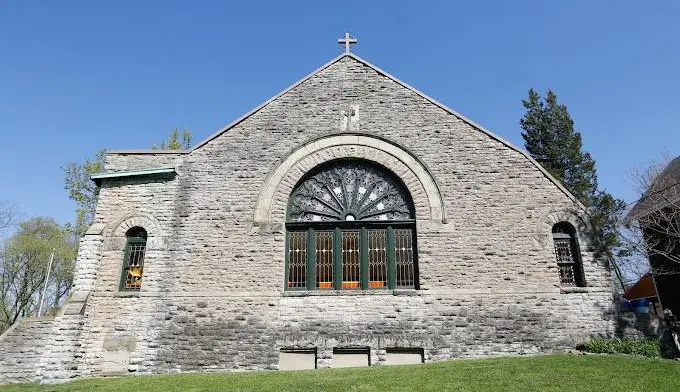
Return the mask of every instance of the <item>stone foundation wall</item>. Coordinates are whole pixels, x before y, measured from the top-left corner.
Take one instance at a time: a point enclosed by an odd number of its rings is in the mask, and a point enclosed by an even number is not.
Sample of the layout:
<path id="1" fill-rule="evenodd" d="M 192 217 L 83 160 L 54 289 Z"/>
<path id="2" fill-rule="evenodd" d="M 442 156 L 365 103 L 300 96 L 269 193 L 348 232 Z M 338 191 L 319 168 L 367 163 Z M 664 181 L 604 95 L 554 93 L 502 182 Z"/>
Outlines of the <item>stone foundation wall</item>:
<path id="1" fill-rule="evenodd" d="M 454 293 L 384 292 L 320 295 L 295 295 L 227 296 L 223 295 L 174 297 L 172 301 L 159 298 L 133 298 L 134 303 L 143 303 L 159 312 L 151 316 L 145 315 L 132 322 L 120 302 L 102 298 L 98 305 L 116 309 L 116 318 L 103 323 L 98 337 L 92 337 L 91 344 L 95 352 L 88 364 L 95 374 L 127 374 L 131 372 L 154 373 L 189 371 L 222 371 L 278 368 L 278 356 L 281 349 L 317 349 L 318 368 L 333 367 L 333 348 L 368 347 L 372 351 L 371 365 L 382 365 L 386 348 L 423 348 L 425 362 L 453 358 L 546 353 L 572 348 L 590 336 L 605 335 L 614 328 L 610 310 L 611 296 L 609 292 L 593 290 L 585 293 L 505 293 L 458 296 Z M 122 352 L 118 370 L 105 363 L 112 341 L 121 342 L 115 350 Z"/>

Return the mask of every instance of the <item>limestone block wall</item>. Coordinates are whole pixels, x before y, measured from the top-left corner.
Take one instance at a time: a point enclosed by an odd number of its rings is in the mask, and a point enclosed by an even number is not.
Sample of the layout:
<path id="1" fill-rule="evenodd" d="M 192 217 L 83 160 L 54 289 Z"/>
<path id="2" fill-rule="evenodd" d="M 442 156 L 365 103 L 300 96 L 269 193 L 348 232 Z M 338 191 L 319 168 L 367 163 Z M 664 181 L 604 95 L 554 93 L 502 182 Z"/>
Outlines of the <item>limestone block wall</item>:
<path id="1" fill-rule="evenodd" d="M 172 167 L 178 165 L 181 161 L 184 154 L 181 152 L 157 151 L 149 151 L 144 153 L 122 152 L 111 153 L 106 155 L 105 169 L 112 172 L 129 170 L 142 169 L 152 167 Z"/>
<path id="2" fill-rule="evenodd" d="M 74 353 L 75 370 L 67 376 L 256 369 L 277 369 L 280 349 L 316 349 L 318 368 L 335 366 L 334 347 L 368 347 L 371 365 L 385 364 L 388 348 L 423 348 L 425 362 L 460 357 L 548 352 L 570 347 L 591 335 L 606 335 L 614 331 L 610 274 L 603 262 L 594 258 L 582 208 L 524 154 L 354 57 L 343 57 L 192 151 L 167 155 L 116 153 L 107 155 L 107 170 L 126 170 L 145 167 L 175 166 L 175 178 L 123 178 L 103 180 L 94 224 L 81 248 L 75 287 L 84 303 L 78 353 Z M 420 289 L 388 291 L 285 292 L 285 210 L 291 190 L 309 168 L 332 159 L 364 159 L 386 167 L 403 179 L 416 205 L 416 231 Z M 551 233 L 552 224 L 567 220 L 578 230 L 586 287 L 568 288 L 560 286 Z M 119 291 L 126 230 L 141 225 L 148 233 L 142 289 L 132 293 Z M 347 121 L 346 108 L 352 107 L 354 115 Z"/>
<path id="3" fill-rule="evenodd" d="M 0 336 L 0 385 L 12 382 L 21 382 L 36 381 L 40 368 L 40 359 L 48 348 L 51 340 L 52 324 L 53 317 L 42 317 L 21 319 Z"/>
<path id="4" fill-rule="evenodd" d="M 571 346 L 590 335 L 605 334 L 612 330 L 610 276 L 605 266 L 593 258 L 580 207 L 544 175 L 526 156 L 352 58 L 343 58 L 275 100 L 222 134 L 175 161 L 177 178 L 167 181 L 114 180 L 104 184 L 95 221 L 105 226 L 99 276 L 84 313 L 92 320 L 87 336 L 87 364 L 93 373 L 277 369 L 280 348 L 317 348 L 319 367 L 333 366 L 333 347 L 370 347 L 373 364 L 380 364 L 388 347 L 423 347 L 426 361 L 457 357 L 544 352 Z M 417 231 L 420 290 L 376 292 L 293 293 L 284 291 L 285 208 L 290 190 L 309 168 L 326 160 L 361 157 L 386 166 L 404 178 L 417 206 Z M 117 292 L 125 230 L 119 230 L 122 210 L 129 216 L 143 216 L 163 240 L 146 254 L 144 285 L 140 293 L 129 294 Z M 560 287 L 551 234 L 552 223 L 568 220 L 578 229 L 587 287 L 573 289 Z M 434 205 L 413 159 L 432 177 L 441 199 L 441 206 Z M 357 114 L 350 129 L 343 128 L 343 110 L 350 104 Z M 109 159 L 121 168 L 137 167 L 147 156 L 128 163 L 121 155 Z M 338 135 L 356 135 L 356 143 L 348 141 L 332 146 L 327 141 Z M 276 172 L 289 157 L 300 155 L 289 166 Z"/>

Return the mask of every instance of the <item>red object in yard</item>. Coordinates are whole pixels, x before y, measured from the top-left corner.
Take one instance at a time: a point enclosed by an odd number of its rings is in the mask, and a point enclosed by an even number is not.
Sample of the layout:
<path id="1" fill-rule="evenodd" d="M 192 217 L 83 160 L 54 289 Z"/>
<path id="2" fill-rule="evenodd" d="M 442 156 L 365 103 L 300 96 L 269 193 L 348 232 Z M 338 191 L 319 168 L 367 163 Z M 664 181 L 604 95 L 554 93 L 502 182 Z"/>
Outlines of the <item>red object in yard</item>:
<path id="1" fill-rule="evenodd" d="M 634 285 L 627 287 L 624 293 L 624 296 L 627 300 L 632 301 L 638 299 L 643 299 L 656 298 L 658 295 L 654 283 L 653 279 L 650 273 L 648 273 L 641 277 Z"/>

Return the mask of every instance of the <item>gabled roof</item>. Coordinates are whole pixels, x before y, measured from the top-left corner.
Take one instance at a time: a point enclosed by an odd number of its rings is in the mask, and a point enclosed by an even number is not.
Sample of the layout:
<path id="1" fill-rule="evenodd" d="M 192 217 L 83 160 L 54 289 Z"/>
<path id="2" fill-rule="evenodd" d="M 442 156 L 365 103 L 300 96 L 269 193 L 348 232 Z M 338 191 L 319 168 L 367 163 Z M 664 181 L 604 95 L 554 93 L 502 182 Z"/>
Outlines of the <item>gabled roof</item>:
<path id="1" fill-rule="evenodd" d="M 343 53 L 293 84 L 255 108 L 245 114 L 208 137 L 189 150 L 183 150 L 173 151 L 173 153 L 185 154 L 191 152 L 200 148 L 229 130 L 277 99 L 335 63 L 346 57 L 351 58 L 361 63 L 393 81 L 399 85 L 411 91 L 445 111 L 457 117 L 474 128 L 503 144 L 509 148 L 523 155 L 540 171 L 580 208 L 587 213 L 587 208 L 574 196 L 557 180 L 525 151 L 521 149 L 468 118 L 453 110 L 372 64 L 360 57 L 352 53 Z M 159 150 L 119 150 L 107 152 L 113 154 L 158 154 Z"/>
<path id="2" fill-rule="evenodd" d="M 680 201 L 680 155 L 670 162 L 654 180 L 649 190 L 635 205 L 629 212 L 626 217 L 626 221 L 632 221 L 637 220 L 653 212 L 669 206 L 673 204 L 677 205 Z"/>

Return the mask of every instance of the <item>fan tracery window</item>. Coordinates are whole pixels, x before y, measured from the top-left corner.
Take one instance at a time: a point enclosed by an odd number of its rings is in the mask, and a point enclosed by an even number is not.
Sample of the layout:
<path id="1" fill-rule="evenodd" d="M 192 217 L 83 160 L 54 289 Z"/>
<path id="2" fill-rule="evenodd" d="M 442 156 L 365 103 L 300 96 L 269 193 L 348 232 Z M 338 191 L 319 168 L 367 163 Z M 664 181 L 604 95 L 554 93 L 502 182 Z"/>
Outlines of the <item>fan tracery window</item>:
<path id="1" fill-rule="evenodd" d="M 295 187 L 290 199 L 287 217 L 287 240 L 286 289 L 375 289 L 418 288 L 415 242 L 415 227 L 413 203 L 402 182 L 394 174 L 379 166 L 358 160 L 331 162 L 312 171 Z"/>
<path id="2" fill-rule="evenodd" d="M 289 220 L 296 221 L 310 221 L 317 222 L 321 221 L 388 220 L 407 220 L 412 219 L 413 213 L 410 204 L 410 198 L 401 184 L 392 174 L 376 166 L 369 166 L 360 162 L 341 162 L 321 170 L 309 177 L 298 186 L 294 192 L 289 211 Z"/>

